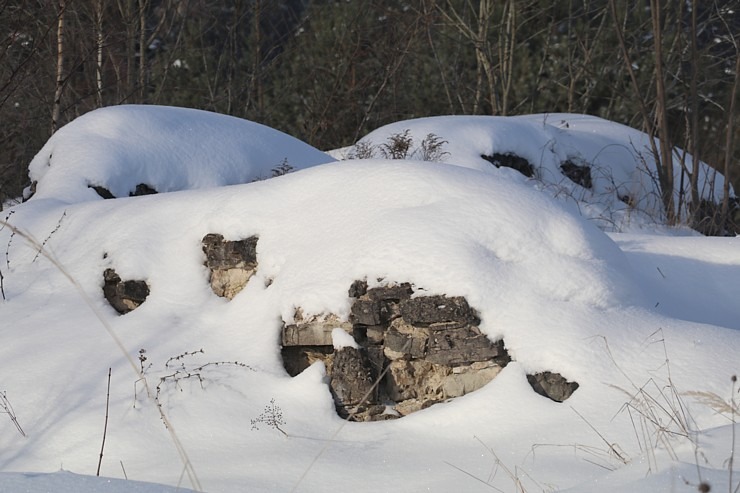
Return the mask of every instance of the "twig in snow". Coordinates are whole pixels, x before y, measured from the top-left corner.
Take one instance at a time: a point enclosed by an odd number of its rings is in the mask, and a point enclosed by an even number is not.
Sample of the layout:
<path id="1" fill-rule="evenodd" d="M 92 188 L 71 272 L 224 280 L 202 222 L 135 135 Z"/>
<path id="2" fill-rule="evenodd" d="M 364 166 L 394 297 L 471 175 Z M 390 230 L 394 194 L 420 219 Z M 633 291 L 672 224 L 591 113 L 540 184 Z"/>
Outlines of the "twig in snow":
<path id="1" fill-rule="evenodd" d="M 0 408 L 2 408 L 2 413 L 8 414 L 10 419 L 14 424 L 18 431 L 23 437 L 27 436 L 18 421 L 15 413 L 12 406 L 7 398 L 5 390 L 4 392 L 0 392 Z"/>
<path id="2" fill-rule="evenodd" d="M 106 437 L 109 412 L 110 385 L 111 377 L 111 368 L 109 368 L 108 375 L 107 392 L 106 399 L 105 418 L 104 429 L 98 465 L 97 469 L 96 476 L 100 476 L 100 470 L 102 462 L 104 448 Z"/>

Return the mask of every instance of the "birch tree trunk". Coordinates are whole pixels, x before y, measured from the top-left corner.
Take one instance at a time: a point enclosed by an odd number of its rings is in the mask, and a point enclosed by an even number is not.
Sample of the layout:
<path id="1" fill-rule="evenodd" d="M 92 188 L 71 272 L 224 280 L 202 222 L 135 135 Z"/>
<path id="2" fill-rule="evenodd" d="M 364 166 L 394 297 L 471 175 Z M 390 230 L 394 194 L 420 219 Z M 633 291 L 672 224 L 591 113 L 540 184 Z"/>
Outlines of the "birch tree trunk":
<path id="1" fill-rule="evenodd" d="M 58 127 L 61 109 L 61 100 L 64 84 L 63 72 L 64 60 L 64 27 L 66 5 L 65 0 L 58 0 L 57 37 L 56 79 L 55 90 L 52 111 L 51 134 L 55 133 Z"/>

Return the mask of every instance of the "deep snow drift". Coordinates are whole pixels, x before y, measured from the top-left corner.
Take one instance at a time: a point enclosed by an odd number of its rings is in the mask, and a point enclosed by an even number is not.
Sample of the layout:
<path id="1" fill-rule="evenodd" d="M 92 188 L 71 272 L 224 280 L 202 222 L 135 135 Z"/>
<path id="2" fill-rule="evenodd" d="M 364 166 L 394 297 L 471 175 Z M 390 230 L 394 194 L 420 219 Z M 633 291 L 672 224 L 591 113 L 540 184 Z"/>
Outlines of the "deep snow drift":
<path id="1" fill-rule="evenodd" d="M 20 434 L 11 420 L 0 414 L 0 471 L 96 472 L 104 422 L 108 367 L 112 369 L 109 418 L 101 475 L 127 478 L 212 491 L 490 491 L 695 491 L 700 477 L 727 491 L 737 390 L 729 378 L 739 371 L 740 310 L 732 295 L 740 290 L 740 239 L 605 234 L 571 207 L 542 193 L 508 170 L 411 161 L 359 160 L 321 164 L 274 179 L 208 189 L 186 180 L 200 164 L 187 160 L 173 169 L 165 149 L 153 153 L 149 165 L 196 189 L 103 201 L 86 188 L 95 159 L 69 144 L 72 160 L 60 163 L 77 182 L 51 178 L 56 161 L 42 178 L 50 199 L 41 194 L 7 212 L 7 223 L 42 242 L 58 266 L 7 226 L 0 230 L 4 301 L 0 301 L 2 381 L 0 385 L 27 437 Z M 335 313 L 346 318 L 350 308 L 349 285 L 360 278 L 373 285 L 410 281 L 418 293 L 464 296 L 481 317 L 480 329 L 492 339 L 503 338 L 514 361 L 483 389 L 396 420 L 353 424 L 337 417 L 322 366 L 318 363 L 291 379 L 280 358 L 280 327 L 292 321 L 298 307 L 305 314 Z M 257 235 L 258 271 L 231 302 L 212 294 L 200 241 L 210 232 L 235 240 Z M 112 267 L 125 279 L 145 279 L 152 290 L 144 304 L 121 316 L 102 298 L 103 271 Z M 554 371 L 581 385 L 568 401 L 559 404 L 535 393 L 526 380 L 527 372 Z M 132 181 L 119 172 L 107 175 L 106 187 L 128 193 Z M 65 138 L 54 145 L 85 141 L 87 129 L 71 127 Z M 4 474 L 0 483 L 37 490 L 22 476 Z M 281 153 L 283 135 L 275 132 L 264 144 Z M 209 126 L 211 117 L 192 112 L 193 125 Z M 122 119 L 118 130 L 123 136 L 139 121 Z M 224 134 L 212 154 L 229 145 L 232 134 Z M 137 108 L 156 121 L 160 108 Z M 159 405 L 169 421 L 169 431 L 159 417 Z"/>
<path id="2" fill-rule="evenodd" d="M 29 178 L 36 184 L 34 198 L 51 198 L 70 203 L 99 198 L 92 186 L 103 187 L 115 197 L 125 197 L 136 191 L 137 185 L 144 184 L 158 192 L 224 186 L 268 178 L 281 170 L 298 169 L 333 160 L 328 155 L 286 134 L 251 121 L 194 109 L 167 107 L 151 107 L 132 105 L 124 105 L 99 109 L 82 116 L 56 132 L 29 165 Z"/>
<path id="3" fill-rule="evenodd" d="M 420 160 L 426 158 L 492 173 L 496 166 L 532 167 L 524 171 L 530 178 L 529 183 L 557 198 L 576 205 L 582 215 L 593 220 L 601 228 L 608 231 L 638 231 L 647 227 L 653 229 L 663 221 L 663 215 L 655 162 L 648 136 L 643 132 L 593 116 L 553 113 L 504 117 L 480 116 L 447 116 L 422 118 L 396 122 L 382 127 L 365 136 L 354 146 L 335 152 L 338 158 L 406 154 L 405 159 Z M 691 197 L 689 172 L 693 171 L 693 157 L 678 149 L 674 154 L 673 170 L 675 187 L 674 201 L 684 206 L 679 212 L 685 219 L 687 203 Z M 724 177 L 704 163 L 699 163 L 698 187 L 701 198 L 716 202 L 722 197 Z M 400 152 L 405 142 L 409 143 L 407 153 Z M 506 170 L 519 176 L 519 171 Z"/>

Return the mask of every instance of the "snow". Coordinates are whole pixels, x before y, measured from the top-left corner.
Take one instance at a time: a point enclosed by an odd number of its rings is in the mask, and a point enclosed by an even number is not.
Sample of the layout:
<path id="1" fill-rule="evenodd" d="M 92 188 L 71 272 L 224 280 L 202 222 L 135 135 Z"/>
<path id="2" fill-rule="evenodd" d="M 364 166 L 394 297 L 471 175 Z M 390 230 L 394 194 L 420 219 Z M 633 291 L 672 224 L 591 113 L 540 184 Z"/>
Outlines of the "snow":
<path id="1" fill-rule="evenodd" d="M 102 198 L 90 186 L 103 186 L 116 197 L 126 197 L 140 184 L 145 184 L 160 192 L 199 188 L 209 188 L 248 182 L 267 178 L 284 163 L 294 170 L 334 160 L 326 154 L 292 137 L 254 122 L 200 110 L 157 106 L 122 105 L 98 109 L 84 115 L 56 132 L 30 163 L 28 176 L 37 184 L 34 199 L 51 198 L 70 203 Z"/>
<path id="2" fill-rule="evenodd" d="M 181 487 L 169 487 L 164 485 L 117 479 L 80 475 L 64 471 L 52 473 L 20 473 L 0 472 L 0 481 L 3 491 L 18 493 L 48 492 L 59 493 L 79 493 L 85 491 L 107 493 L 185 493 L 192 490 Z"/>
<path id="3" fill-rule="evenodd" d="M 430 117 L 396 122 L 382 127 L 366 135 L 356 146 L 334 151 L 333 155 L 341 159 L 357 155 L 363 147 L 370 148 L 375 155 L 381 154 L 392 139 L 407 132 L 412 141 L 408 159 L 420 159 L 424 156 L 423 141 L 431 134 L 444 143 L 435 156 L 438 161 L 480 170 L 489 173 L 520 174 L 510 169 L 497 168 L 481 156 L 495 154 L 513 154 L 524 158 L 534 167 L 534 176 L 529 180 L 530 184 L 545 191 L 554 197 L 576 206 L 582 215 L 592 220 L 603 230 L 625 232 L 653 229 L 662 221 L 663 215 L 655 163 L 648 136 L 637 130 L 593 116 L 557 113 L 501 117 L 479 116 Z M 716 201 L 722 196 L 723 178 L 703 162 L 699 164 L 698 187 L 701 198 Z M 674 155 L 675 202 L 690 197 L 690 181 L 687 175 L 682 176 L 683 165 L 690 170 L 694 164 L 691 155 L 678 150 Z M 560 167 L 565 162 L 590 168 L 592 186 L 588 188 L 568 178 Z M 680 210 L 681 215 L 686 218 L 686 210 Z"/>
<path id="4" fill-rule="evenodd" d="M 331 333 L 333 346 L 335 350 L 337 350 L 348 347 L 356 349 L 359 349 L 359 346 L 353 337 L 341 328 L 334 328 Z"/>
<path id="5" fill-rule="evenodd" d="M 740 291 L 740 239 L 674 235 L 668 229 L 606 234 L 568 202 L 558 201 L 513 171 L 476 165 L 475 154 L 492 144 L 488 119 L 446 117 L 419 131 L 444 128 L 474 146 L 449 136 L 448 163 L 370 159 L 337 161 L 299 143 L 288 161 L 306 169 L 252 183 L 249 178 L 280 163 L 293 142 L 287 136 L 252 123 L 194 111 L 132 106 L 93 112 L 61 129 L 39 155 L 53 148 L 51 168 L 38 156 L 30 169 L 39 184 L 34 198 L 3 213 L 9 223 L 0 231 L 4 300 L 0 300 L 0 386 L 26 436 L 20 434 L 9 415 L 0 415 L 0 491 L 81 491 L 165 491 L 133 480 L 214 492 L 259 491 L 571 491 L 695 491 L 700 478 L 727 490 L 737 392 L 740 309 L 733 295 Z M 349 423 L 336 416 L 324 366 L 317 363 L 291 379 L 280 360 L 280 326 L 292 322 L 299 307 L 304 316 L 332 313 L 346 319 L 350 309 L 349 286 L 361 278 L 371 286 L 410 281 L 417 295 L 465 296 L 481 318 L 481 330 L 493 340 L 503 339 L 513 361 L 483 389 L 390 422 Z M 200 241 L 209 232 L 240 240 L 257 234 L 258 270 L 231 302 L 211 292 Z M 147 279 L 151 292 L 144 305 L 120 317 L 102 297 L 103 271 L 111 266 L 124 279 Z M 558 404 L 531 391 L 526 374 L 552 370 L 581 385 L 569 400 Z M 541 116 L 521 119 L 521 126 L 502 138 L 513 152 L 540 156 Z M 109 367 L 111 371 L 109 414 L 101 476 L 94 479 L 103 432 Z M 620 138 L 628 129 L 601 121 L 594 139 Z M 168 193 L 127 198 L 129 191 L 142 181 Z M 121 199 L 103 200 L 86 187 L 96 179 Z M 559 118 L 553 115 L 551 132 L 575 132 L 581 121 L 571 116 L 566 130 L 558 129 Z M 202 139 L 185 159 L 176 149 L 193 141 L 192 126 Z M 332 334 L 337 347 L 351 346 L 355 341 L 340 329 Z M 128 138 L 145 130 L 141 147 Z"/>

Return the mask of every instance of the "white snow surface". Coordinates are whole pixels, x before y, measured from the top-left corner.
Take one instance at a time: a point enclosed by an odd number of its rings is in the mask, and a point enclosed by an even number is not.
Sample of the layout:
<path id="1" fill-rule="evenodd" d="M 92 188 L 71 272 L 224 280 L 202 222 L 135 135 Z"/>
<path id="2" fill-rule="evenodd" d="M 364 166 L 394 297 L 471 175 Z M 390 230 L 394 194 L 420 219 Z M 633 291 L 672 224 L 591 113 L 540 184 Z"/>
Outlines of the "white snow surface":
<path id="1" fill-rule="evenodd" d="M 13 412 L 0 415 L 0 491 L 169 491 L 123 480 L 128 479 L 213 492 L 274 491 L 484 491 L 655 492 L 694 491 L 702 479 L 723 491 L 740 479 L 726 468 L 733 451 L 733 414 L 727 410 L 740 399 L 730 377 L 740 371 L 740 307 L 733 296 L 740 291 L 740 239 L 603 232 L 571 207 L 534 188 L 513 172 L 415 161 L 354 160 L 324 164 L 263 181 L 205 188 L 206 178 L 187 185 L 191 164 L 170 168 L 169 145 L 150 140 L 150 166 L 190 190 L 110 200 L 88 200 L 85 183 L 46 173 L 34 199 L 3 212 L 8 225 L 0 230 L 4 300 L 0 300 L 0 390 Z M 297 307 L 306 316 L 331 312 L 345 319 L 349 313 L 348 287 L 360 278 L 372 286 L 410 281 L 417 295 L 465 296 L 481 318 L 481 330 L 493 340 L 503 339 L 513 361 L 483 389 L 396 420 L 370 423 L 348 423 L 336 415 L 323 366 L 317 363 L 291 379 L 280 359 L 280 327 L 293 321 Z M 200 241 L 209 232 L 234 240 L 257 235 L 258 269 L 244 289 L 229 302 L 212 293 Z M 121 317 L 102 297 L 103 271 L 111 266 L 124 279 L 146 279 L 152 292 L 139 308 Z M 581 385 L 568 400 L 560 404 L 534 393 L 525 376 L 540 371 L 557 372 Z M 73 122 L 54 142 L 73 157 L 90 129 Z M 102 475 L 112 480 L 93 478 L 101 451 L 109 367 L 112 375 Z M 88 159 L 58 162 L 73 175 L 89 179 L 93 170 Z M 469 137 L 488 135 L 486 120 L 465 120 Z M 274 133 L 263 142 L 279 162 L 283 135 Z M 213 156 L 234 144 L 226 131 L 209 148 Z M 161 109 L 128 107 L 135 114 L 159 119 Z M 142 119 L 120 119 L 120 140 Z M 49 257 L 23 238 L 20 232 L 33 236 Z M 531 152 L 524 138 L 515 152 Z M 159 416 L 159 405 L 170 423 L 168 430 Z M 218 158 L 205 161 L 219 174 Z M 114 149 L 118 138 L 113 131 L 108 138 Z"/>
<path id="2" fill-rule="evenodd" d="M 286 162 L 293 170 L 332 161 L 331 157 L 301 141 L 276 130 L 257 123 L 233 117 L 195 109 L 157 106 L 121 105 L 91 111 L 63 127 L 53 135 L 32 161 L 29 167 L 31 182 L 37 182 L 34 199 L 52 198 L 69 203 L 102 199 L 90 186 L 101 186 L 117 197 L 127 197 L 140 184 L 146 184 L 160 193 L 186 189 L 207 188 L 243 183 L 271 177 L 273 171 Z"/>
<path id="3" fill-rule="evenodd" d="M 436 157 L 439 161 L 480 170 L 489 173 L 507 173 L 521 176 L 517 170 L 496 167 L 481 156 L 513 154 L 526 159 L 534 168 L 534 175 L 527 182 L 555 197 L 576 205 L 584 217 L 590 218 L 603 230 L 625 232 L 653 229 L 662 222 L 665 215 L 660 197 L 656 167 L 648 136 L 641 131 L 590 115 L 554 113 L 516 116 L 446 116 L 421 118 L 396 122 L 374 130 L 360 140 L 359 145 L 338 150 L 331 153 L 340 159 L 356 156 L 362 148 L 371 149 L 374 155 L 383 155 L 393 137 L 408 133 L 411 143 L 407 159 L 421 160 L 426 158 L 422 143 L 430 134 L 443 143 Z M 682 194 L 684 207 L 678 212 L 686 217 L 686 204 L 690 197 L 690 178 L 682 169 L 693 170 L 692 156 L 677 149 L 674 155 L 674 198 L 678 206 Z M 717 202 L 722 198 L 724 178 L 705 163 L 699 163 L 698 187 L 702 198 Z M 587 187 L 568 178 L 560 167 L 565 162 L 590 168 L 591 187 Z"/>
<path id="4" fill-rule="evenodd" d="M 356 349 L 359 349 L 359 346 L 354 338 L 344 330 L 340 328 L 336 328 L 332 330 L 331 336 L 334 349 L 340 349 L 348 347 Z"/>

